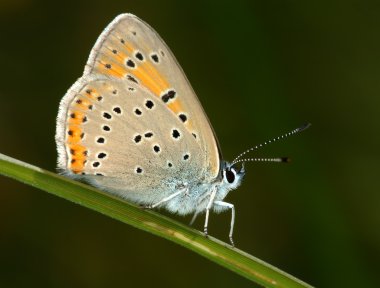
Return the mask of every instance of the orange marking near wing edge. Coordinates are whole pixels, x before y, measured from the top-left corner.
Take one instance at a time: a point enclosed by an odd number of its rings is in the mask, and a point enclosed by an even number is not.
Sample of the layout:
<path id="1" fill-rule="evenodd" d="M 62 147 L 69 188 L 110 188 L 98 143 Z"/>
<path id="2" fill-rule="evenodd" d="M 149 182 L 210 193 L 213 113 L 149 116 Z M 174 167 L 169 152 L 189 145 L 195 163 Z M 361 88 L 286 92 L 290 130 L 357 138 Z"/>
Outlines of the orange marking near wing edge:
<path id="1" fill-rule="evenodd" d="M 82 123 L 84 123 L 83 122 L 85 118 L 85 113 L 80 111 L 71 111 L 68 120 L 69 124 L 74 124 L 78 125 Z"/>
<path id="2" fill-rule="evenodd" d="M 70 162 L 69 168 L 71 169 L 73 173 L 77 174 L 82 172 L 84 168 L 85 158 L 83 159 L 78 159 L 72 158 Z"/>
<path id="3" fill-rule="evenodd" d="M 99 95 L 97 91 L 94 89 L 90 87 L 85 87 L 81 93 L 85 96 L 86 96 L 91 99 L 94 99 Z M 84 93 L 85 91 L 85 95 Z"/>
<path id="4" fill-rule="evenodd" d="M 79 159 L 87 158 L 85 156 L 87 149 L 86 151 L 86 147 L 80 144 L 72 144 L 70 145 L 69 146 L 70 150 L 71 150 L 74 152 L 70 155 L 72 155 L 72 158 Z"/>
<path id="5" fill-rule="evenodd" d="M 69 147 L 68 156 L 69 161 L 68 163 L 69 169 L 71 169 L 73 173 L 77 174 L 83 171 L 84 165 L 86 161 L 87 152 L 86 147 L 77 143 L 81 141 L 81 137 L 82 131 L 79 127 L 74 125 L 70 125 L 68 131 L 72 131 L 68 135 L 68 149 Z"/>
<path id="6" fill-rule="evenodd" d="M 75 104 L 76 108 L 83 110 L 85 110 L 89 109 L 89 106 L 93 103 L 89 101 L 86 98 L 82 97 L 79 98 L 75 100 Z"/>
<path id="7" fill-rule="evenodd" d="M 77 125 L 69 125 L 69 128 L 67 132 L 68 136 L 68 138 L 67 139 L 69 144 L 76 144 L 81 141 L 81 137 L 82 131 Z"/>

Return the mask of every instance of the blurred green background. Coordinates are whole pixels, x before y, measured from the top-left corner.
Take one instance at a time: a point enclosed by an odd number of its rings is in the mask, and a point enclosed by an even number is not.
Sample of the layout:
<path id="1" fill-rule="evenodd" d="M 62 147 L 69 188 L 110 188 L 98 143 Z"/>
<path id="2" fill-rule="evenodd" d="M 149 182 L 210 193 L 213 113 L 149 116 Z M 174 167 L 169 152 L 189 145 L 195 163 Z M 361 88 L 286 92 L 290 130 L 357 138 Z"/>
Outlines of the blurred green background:
<path id="1" fill-rule="evenodd" d="M 380 233 L 379 137 L 380 79 L 380 3 L 375 1 L 188 1 L 75 1 L 1 0 L 0 5 L 1 67 L 0 104 L 0 152 L 49 170 L 55 171 L 56 154 L 54 138 L 55 120 L 60 99 L 82 72 L 90 50 L 104 27 L 118 14 L 126 12 L 134 13 L 154 27 L 172 49 L 197 93 L 217 133 L 225 158 L 230 160 L 246 148 L 292 129 L 306 121 L 314 124 L 308 131 L 257 152 L 256 156 L 292 156 L 293 162 L 289 165 L 251 163 L 247 165 L 247 175 L 242 187 L 227 197 L 237 208 L 235 240 L 238 247 L 318 287 L 379 287 Z M 209 287 L 252 287 L 252 283 L 181 247 L 15 181 L 0 177 L 0 287 L 118 287 L 122 286 Z M 230 213 L 211 216 L 209 230 L 214 237 L 227 241 Z M 203 219 L 198 219 L 196 227 L 201 228 Z"/>

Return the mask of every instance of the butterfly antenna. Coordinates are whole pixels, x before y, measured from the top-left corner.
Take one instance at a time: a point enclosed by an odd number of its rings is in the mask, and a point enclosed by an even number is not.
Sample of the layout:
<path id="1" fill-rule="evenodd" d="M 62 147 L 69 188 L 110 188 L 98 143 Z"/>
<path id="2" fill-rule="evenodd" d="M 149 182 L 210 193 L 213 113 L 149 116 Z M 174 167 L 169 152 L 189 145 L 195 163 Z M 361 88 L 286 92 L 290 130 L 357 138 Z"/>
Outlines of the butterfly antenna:
<path id="1" fill-rule="evenodd" d="M 245 158 L 237 160 L 234 161 L 232 165 L 237 164 L 235 163 L 246 162 L 270 162 L 283 163 L 287 163 L 291 162 L 291 159 L 288 157 L 279 157 L 275 158 Z"/>
<path id="2" fill-rule="evenodd" d="M 305 130 L 311 126 L 311 124 L 310 123 L 306 123 L 301 126 L 289 132 L 260 144 L 250 148 L 239 155 L 232 161 L 232 165 L 233 165 L 240 162 L 279 162 L 286 163 L 291 161 L 288 157 L 270 158 L 259 158 L 239 159 L 243 156 L 248 153 L 259 149 L 267 145 L 286 138 L 292 135 L 294 135 Z"/>

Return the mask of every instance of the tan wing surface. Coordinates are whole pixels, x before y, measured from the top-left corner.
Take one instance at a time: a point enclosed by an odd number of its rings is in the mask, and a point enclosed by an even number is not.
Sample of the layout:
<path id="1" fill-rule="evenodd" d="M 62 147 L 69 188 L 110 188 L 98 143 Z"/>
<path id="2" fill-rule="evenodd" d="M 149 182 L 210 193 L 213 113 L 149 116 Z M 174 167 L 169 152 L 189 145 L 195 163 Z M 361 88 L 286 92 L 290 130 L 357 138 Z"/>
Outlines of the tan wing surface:
<path id="1" fill-rule="evenodd" d="M 202 149 L 204 158 L 202 165 L 207 168 L 206 172 L 210 178 L 216 177 L 219 171 L 220 162 L 219 148 L 210 123 L 198 99 L 181 68 L 170 50 L 157 33 L 147 24 L 132 14 L 122 14 L 117 17 L 105 30 L 99 38 L 92 51 L 86 67 L 85 74 L 103 77 L 110 77 L 115 80 L 136 82 L 147 89 L 165 104 L 175 116 L 179 118 L 189 133 L 191 133 Z"/>

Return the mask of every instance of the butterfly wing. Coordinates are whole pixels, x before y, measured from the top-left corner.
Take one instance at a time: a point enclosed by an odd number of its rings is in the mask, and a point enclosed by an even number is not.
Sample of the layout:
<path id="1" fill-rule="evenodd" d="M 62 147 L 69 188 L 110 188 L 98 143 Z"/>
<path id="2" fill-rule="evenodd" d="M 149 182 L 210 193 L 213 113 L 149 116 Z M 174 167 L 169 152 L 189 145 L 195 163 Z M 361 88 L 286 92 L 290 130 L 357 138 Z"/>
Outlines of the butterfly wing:
<path id="1" fill-rule="evenodd" d="M 157 33 L 147 24 L 132 14 L 122 14 L 116 18 L 105 30 L 95 45 L 86 66 L 85 74 L 93 74 L 101 76 L 111 76 L 120 79 L 126 79 L 137 80 L 139 84 L 145 87 L 164 102 L 171 111 L 181 119 L 188 131 L 197 137 L 198 142 L 204 151 L 204 163 L 211 178 L 216 177 L 219 171 L 220 151 L 210 123 L 198 99 L 184 73 L 170 50 Z"/>
<path id="2" fill-rule="evenodd" d="M 59 155 L 59 167 L 66 171 L 71 175 L 84 178 L 100 187 L 105 187 L 138 202 L 152 202 L 162 199 L 168 191 L 175 191 L 181 183 L 192 181 L 209 182 L 219 175 L 220 163 L 219 150 L 211 125 L 186 77 L 169 49 L 153 29 L 132 14 L 121 14 L 103 32 L 92 50 L 83 75 L 71 88 L 61 102 L 56 135 Z M 154 190 L 156 193 L 141 193 L 148 189 Z M 155 196 L 142 196 L 142 194 Z"/>

